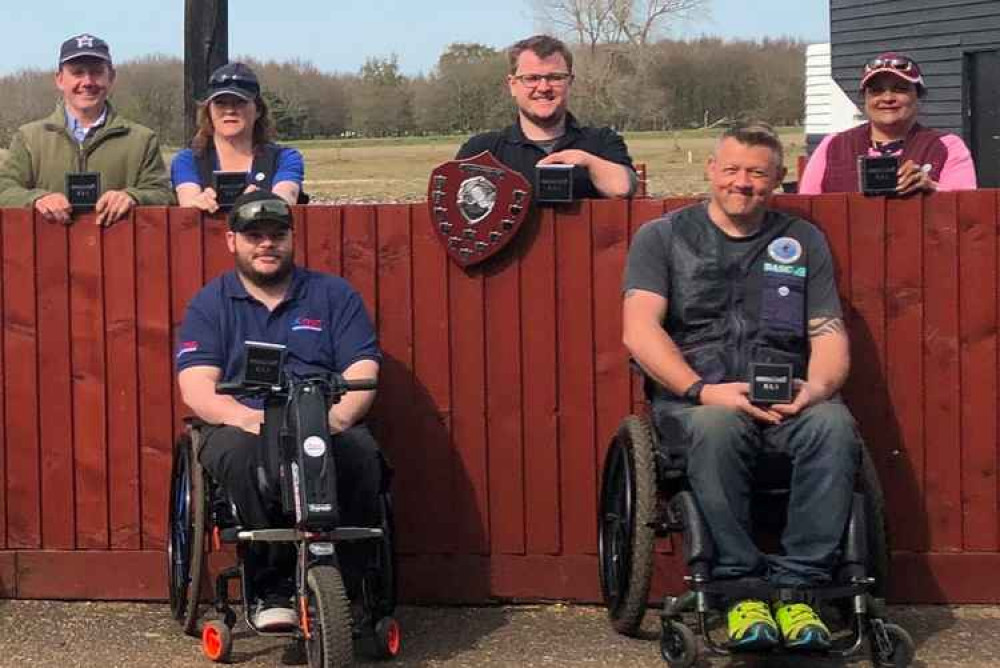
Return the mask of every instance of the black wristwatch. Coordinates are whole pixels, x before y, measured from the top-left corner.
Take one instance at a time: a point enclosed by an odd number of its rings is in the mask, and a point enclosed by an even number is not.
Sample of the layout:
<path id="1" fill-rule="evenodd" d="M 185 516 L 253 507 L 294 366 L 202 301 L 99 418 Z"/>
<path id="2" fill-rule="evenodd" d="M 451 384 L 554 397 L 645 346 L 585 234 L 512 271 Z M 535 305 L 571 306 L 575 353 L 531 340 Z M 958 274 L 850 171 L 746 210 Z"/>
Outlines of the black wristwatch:
<path id="1" fill-rule="evenodd" d="M 700 378 L 692 384 L 683 394 L 683 397 L 688 400 L 697 405 L 701 405 L 701 394 L 706 382 Z"/>

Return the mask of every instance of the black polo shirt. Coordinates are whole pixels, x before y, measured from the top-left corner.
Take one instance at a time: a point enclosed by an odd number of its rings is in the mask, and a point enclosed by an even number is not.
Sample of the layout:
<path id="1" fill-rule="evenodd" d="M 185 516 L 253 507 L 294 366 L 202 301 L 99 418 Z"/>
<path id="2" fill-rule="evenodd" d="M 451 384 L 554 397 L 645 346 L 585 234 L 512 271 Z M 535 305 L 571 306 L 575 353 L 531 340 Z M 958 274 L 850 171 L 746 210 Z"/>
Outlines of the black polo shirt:
<path id="1" fill-rule="evenodd" d="M 503 130 L 483 133 L 473 136 L 459 149 L 456 159 L 466 159 L 487 150 L 501 162 L 526 177 L 529 183 L 534 184 L 536 163 L 547 155 L 546 151 L 524 136 L 519 121 Z M 581 126 L 572 114 L 567 112 L 565 134 L 557 140 L 552 152 L 568 149 L 578 149 L 612 162 L 634 168 L 623 138 L 609 127 L 597 128 Z M 578 166 L 574 168 L 574 198 L 579 199 L 603 197 L 591 181 L 588 170 Z"/>

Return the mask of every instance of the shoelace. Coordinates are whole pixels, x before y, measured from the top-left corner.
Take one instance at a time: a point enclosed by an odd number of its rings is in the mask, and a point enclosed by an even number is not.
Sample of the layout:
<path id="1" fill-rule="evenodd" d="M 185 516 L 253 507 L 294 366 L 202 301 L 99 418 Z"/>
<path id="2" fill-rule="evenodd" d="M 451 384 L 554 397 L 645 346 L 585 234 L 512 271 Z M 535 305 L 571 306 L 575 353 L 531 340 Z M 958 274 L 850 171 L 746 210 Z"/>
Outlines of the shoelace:
<path id="1" fill-rule="evenodd" d="M 741 618 L 746 619 L 757 617 L 764 619 L 770 618 L 770 612 L 767 605 L 760 601 L 743 602 L 739 607 L 738 612 Z"/>
<path id="2" fill-rule="evenodd" d="M 812 608 L 804 604 L 793 604 L 787 607 L 787 616 L 794 630 L 798 630 L 803 625 L 809 623 L 819 625 L 821 621 Z"/>

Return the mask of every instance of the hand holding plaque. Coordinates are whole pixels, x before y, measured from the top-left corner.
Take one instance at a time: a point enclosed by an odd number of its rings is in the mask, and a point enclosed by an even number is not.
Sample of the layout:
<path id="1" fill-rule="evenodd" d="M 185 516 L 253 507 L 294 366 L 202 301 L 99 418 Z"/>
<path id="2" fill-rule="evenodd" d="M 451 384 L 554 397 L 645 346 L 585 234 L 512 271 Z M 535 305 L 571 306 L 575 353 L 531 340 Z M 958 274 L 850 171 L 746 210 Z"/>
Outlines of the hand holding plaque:
<path id="1" fill-rule="evenodd" d="M 101 195 L 101 176 L 99 172 L 76 172 L 66 174 L 66 196 L 72 208 L 74 213 L 78 212 L 93 211 Z"/>
<path id="2" fill-rule="evenodd" d="M 212 186 L 216 193 L 216 199 L 217 203 L 221 209 L 230 209 L 237 198 L 243 193 L 247 186 L 247 172 L 237 172 L 217 170 L 213 172 L 213 181 Z"/>
<path id="3" fill-rule="evenodd" d="M 898 174 L 900 166 L 899 159 L 894 156 L 858 156 L 859 189 L 864 195 L 873 196 L 893 196 L 897 195 Z"/>
<path id="4" fill-rule="evenodd" d="M 535 181 L 536 203 L 569 203 L 573 201 L 573 188 L 574 164 L 553 163 L 549 164 L 537 165 L 535 169 Z"/>

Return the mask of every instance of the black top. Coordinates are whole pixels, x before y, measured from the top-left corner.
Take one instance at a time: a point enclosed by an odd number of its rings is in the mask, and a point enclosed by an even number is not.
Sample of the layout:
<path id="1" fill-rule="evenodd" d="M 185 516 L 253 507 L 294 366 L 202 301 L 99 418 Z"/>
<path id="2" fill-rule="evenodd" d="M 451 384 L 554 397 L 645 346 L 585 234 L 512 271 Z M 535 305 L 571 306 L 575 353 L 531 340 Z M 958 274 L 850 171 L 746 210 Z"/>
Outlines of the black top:
<path id="1" fill-rule="evenodd" d="M 487 150 L 501 162 L 525 176 L 529 183 L 535 184 L 535 164 L 549 153 L 523 135 L 519 121 L 501 131 L 492 131 L 473 136 L 459 149 L 456 159 L 466 159 Z M 567 149 L 583 150 L 606 160 L 632 168 L 633 164 L 624 141 L 615 131 L 608 127 L 598 128 L 581 126 L 572 114 L 567 112 L 565 134 L 557 140 L 551 152 Z M 585 167 L 575 167 L 574 172 L 574 199 L 601 198 L 601 194 L 594 186 Z"/>

